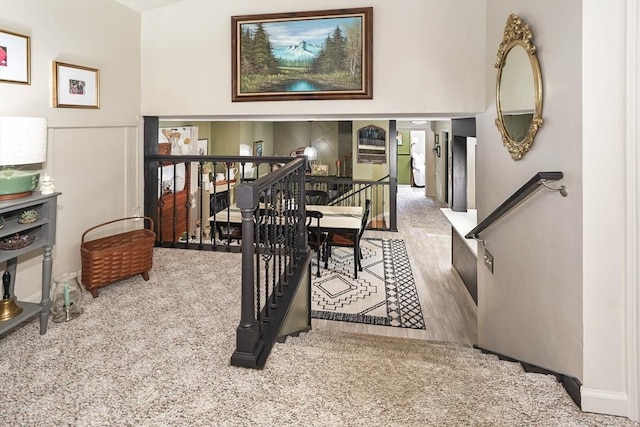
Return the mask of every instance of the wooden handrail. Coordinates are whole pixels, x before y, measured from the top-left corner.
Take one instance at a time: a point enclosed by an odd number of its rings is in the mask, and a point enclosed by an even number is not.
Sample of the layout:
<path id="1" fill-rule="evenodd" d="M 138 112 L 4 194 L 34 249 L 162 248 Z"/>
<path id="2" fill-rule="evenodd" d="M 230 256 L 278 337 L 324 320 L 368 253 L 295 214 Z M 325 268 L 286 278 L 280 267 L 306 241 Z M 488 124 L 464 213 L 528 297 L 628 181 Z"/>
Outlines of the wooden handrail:
<path id="1" fill-rule="evenodd" d="M 479 240 L 479 234 L 507 213 L 513 208 L 520 203 L 532 193 L 541 187 L 545 181 L 556 181 L 563 178 L 563 172 L 538 172 L 526 183 L 514 193 L 474 228 L 470 232 L 465 235 L 465 238 Z"/>

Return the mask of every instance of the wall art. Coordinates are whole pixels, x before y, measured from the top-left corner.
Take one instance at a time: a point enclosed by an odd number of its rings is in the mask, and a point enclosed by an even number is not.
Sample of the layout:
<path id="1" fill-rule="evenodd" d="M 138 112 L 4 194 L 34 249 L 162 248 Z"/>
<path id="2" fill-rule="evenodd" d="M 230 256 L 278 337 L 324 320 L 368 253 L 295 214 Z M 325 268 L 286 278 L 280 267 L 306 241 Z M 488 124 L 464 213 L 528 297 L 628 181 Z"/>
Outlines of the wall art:
<path id="1" fill-rule="evenodd" d="M 342 99 L 372 99 L 372 26 L 373 8 L 364 8 L 238 16 L 232 17 L 232 101 L 252 101 Z"/>
<path id="2" fill-rule="evenodd" d="M 59 62 L 53 62 L 53 106 L 59 108 L 76 108 L 99 109 L 99 70 L 87 67 Z"/>
<path id="3" fill-rule="evenodd" d="M 0 82 L 16 83 L 30 85 L 30 37 L 0 29 Z"/>

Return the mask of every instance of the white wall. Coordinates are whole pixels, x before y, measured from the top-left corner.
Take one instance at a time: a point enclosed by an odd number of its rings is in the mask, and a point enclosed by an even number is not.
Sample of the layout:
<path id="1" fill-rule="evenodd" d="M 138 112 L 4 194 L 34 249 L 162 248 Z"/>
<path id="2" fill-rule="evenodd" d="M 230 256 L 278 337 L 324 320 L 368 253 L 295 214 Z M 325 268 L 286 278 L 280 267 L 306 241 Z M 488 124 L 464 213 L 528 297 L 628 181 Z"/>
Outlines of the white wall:
<path id="1" fill-rule="evenodd" d="M 185 1 L 142 14 L 142 110 L 144 115 L 177 116 L 203 115 L 211 117 L 268 116 L 280 115 L 280 120 L 290 116 L 325 117 L 341 115 L 352 118 L 393 113 L 395 118 L 403 114 L 436 113 L 475 113 L 484 109 L 484 37 L 484 3 L 476 0 L 418 1 L 406 0 L 336 1 L 323 0 L 262 2 L 247 0 L 220 0 L 216 1 Z M 343 101 L 231 102 L 231 16 L 238 15 L 354 7 L 370 6 L 374 7 L 373 20 L 373 86 L 373 100 Z M 398 67 L 396 58 L 403 57 L 403 67 Z"/>
<path id="2" fill-rule="evenodd" d="M 495 257 L 493 274 L 480 262 L 478 266 L 478 345 L 551 370 L 583 379 L 582 304 L 582 201 L 581 34 L 581 3 L 570 0 L 550 2 L 488 0 L 486 4 L 486 73 L 487 111 L 477 116 L 476 196 L 479 221 L 483 219 L 538 171 L 563 171 L 565 176 L 562 183 L 568 187 L 569 197 L 563 198 L 557 194 L 541 190 L 480 235 L 487 241 L 487 248 Z M 530 152 L 520 161 L 513 161 L 504 147 L 495 124 L 495 71 L 493 67 L 508 15 L 515 11 L 531 26 L 541 65 L 544 90 L 543 112 L 544 126 L 539 132 Z"/>
<path id="3" fill-rule="evenodd" d="M 134 207 L 142 206 L 141 146 L 138 131 L 138 116 L 140 112 L 140 19 L 137 13 L 114 1 L 87 2 L 15 1 L 0 0 L 0 28 L 31 36 L 31 85 L 0 84 L 0 115 L 20 115 L 46 117 L 48 121 L 48 160 L 45 166 L 46 172 L 54 177 L 56 190 L 63 193 L 58 200 L 57 242 L 54 251 L 53 275 L 80 270 L 80 242 L 82 233 L 88 228 L 106 221 L 130 215 Z M 100 110 L 52 108 L 52 60 L 100 69 L 101 74 L 100 91 Z M 19 299 L 40 301 L 41 255 L 20 258 L 16 283 L 16 294 Z"/>
<path id="4" fill-rule="evenodd" d="M 628 373 L 627 343 L 627 286 L 638 286 L 637 282 L 626 284 L 628 263 L 626 241 L 631 238 L 631 230 L 627 229 L 626 218 L 628 212 L 626 186 L 627 164 L 625 115 L 626 99 L 628 93 L 625 73 L 627 56 L 625 27 L 627 23 L 624 1 L 592 1 L 583 2 L 583 27 L 582 65 L 583 71 L 584 205 L 583 209 L 584 235 L 583 257 L 584 295 L 584 378 L 582 392 L 583 408 L 588 411 L 630 415 L 627 377 Z M 638 86 L 636 67 L 635 83 L 636 91 Z M 639 21 L 636 14 L 636 30 Z M 632 120 L 638 123 L 637 115 Z M 640 406 L 637 401 L 636 411 Z"/>
<path id="5" fill-rule="evenodd" d="M 447 163 L 447 155 L 443 132 L 448 132 L 451 136 L 451 123 L 450 119 L 445 121 L 435 121 L 435 132 L 439 135 L 439 139 L 441 156 L 438 159 L 436 156 L 436 199 L 442 203 L 448 203 L 445 199 L 445 194 L 447 183 L 447 177 L 446 173 Z"/>
<path id="6" fill-rule="evenodd" d="M 466 152 L 467 156 L 466 160 L 467 188 L 467 209 L 476 209 L 476 156 L 477 138 L 471 137 L 467 137 L 467 148 Z"/>

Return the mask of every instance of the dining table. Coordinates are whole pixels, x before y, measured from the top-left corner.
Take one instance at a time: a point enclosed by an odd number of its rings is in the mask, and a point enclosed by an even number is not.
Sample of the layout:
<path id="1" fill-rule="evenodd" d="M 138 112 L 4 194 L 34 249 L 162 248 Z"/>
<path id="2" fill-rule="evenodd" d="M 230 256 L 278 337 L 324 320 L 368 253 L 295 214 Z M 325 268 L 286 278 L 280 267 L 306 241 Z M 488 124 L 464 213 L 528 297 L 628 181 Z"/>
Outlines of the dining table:
<path id="1" fill-rule="evenodd" d="M 359 237 L 363 214 L 363 207 L 359 206 L 342 206 L 320 205 L 305 205 L 307 211 L 314 210 L 322 213 L 322 217 L 317 225 L 309 226 L 314 230 L 319 229 L 321 232 L 351 234 L 354 242 L 354 278 L 357 279 L 359 250 Z M 210 223 L 215 220 L 218 223 L 238 225 L 242 224 L 242 217 L 240 208 L 235 203 L 230 205 L 228 209 L 222 210 L 209 218 Z M 265 207 L 261 203 L 261 208 Z"/>

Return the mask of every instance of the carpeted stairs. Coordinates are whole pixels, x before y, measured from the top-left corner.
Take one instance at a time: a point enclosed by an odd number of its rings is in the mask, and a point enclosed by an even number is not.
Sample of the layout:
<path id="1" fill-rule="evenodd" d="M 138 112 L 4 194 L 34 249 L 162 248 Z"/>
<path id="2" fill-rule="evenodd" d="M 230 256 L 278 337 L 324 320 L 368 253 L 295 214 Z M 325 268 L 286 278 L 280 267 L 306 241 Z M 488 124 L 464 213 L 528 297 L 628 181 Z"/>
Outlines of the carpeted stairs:
<path id="1" fill-rule="evenodd" d="M 350 425 L 453 426 L 467 425 L 482 426 L 595 426 L 636 425 L 627 419 L 582 413 L 553 376 L 525 372 L 518 363 L 501 361 L 496 357 L 462 345 L 366 335 L 350 334 L 336 331 L 314 330 L 307 334 L 288 338 L 286 344 L 275 347 L 268 365 L 268 370 L 288 365 L 294 360 L 313 360 L 316 367 L 322 366 L 323 370 L 315 373 L 324 379 L 318 392 L 325 413 L 316 420 L 308 420 L 310 425 Z M 314 399 L 310 402 L 301 402 L 303 407 L 321 403 Z"/>
<path id="2" fill-rule="evenodd" d="M 25 426 L 403 426 L 633 426 L 629 419 L 581 413 L 554 377 L 524 373 L 517 364 L 503 362 L 465 346 L 377 336 L 366 336 L 316 329 L 276 345 L 262 371 L 229 366 L 240 314 L 239 254 L 155 248 L 154 267 L 147 283 L 137 276 L 101 289 L 99 299 L 85 295 L 83 315 L 68 323 L 50 323 L 48 333 L 39 337 L 37 318 L 0 337 L 0 382 L 3 392 L 0 407 L 0 425 Z"/>

